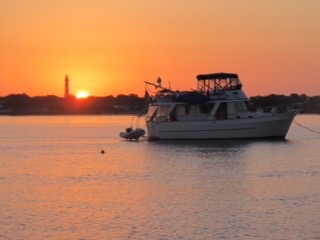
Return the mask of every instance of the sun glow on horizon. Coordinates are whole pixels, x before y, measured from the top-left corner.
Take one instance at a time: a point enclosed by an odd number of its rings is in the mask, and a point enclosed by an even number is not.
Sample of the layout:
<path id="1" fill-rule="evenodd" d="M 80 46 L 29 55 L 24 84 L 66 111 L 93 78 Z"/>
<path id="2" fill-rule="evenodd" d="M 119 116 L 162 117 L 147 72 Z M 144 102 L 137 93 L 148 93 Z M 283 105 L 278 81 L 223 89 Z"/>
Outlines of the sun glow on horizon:
<path id="1" fill-rule="evenodd" d="M 76 93 L 76 98 L 80 99 L 87 98 L 89 97 L 89 93 L 87 91 L 83 90 L 79 91 Z"/>
<path id="2" fill-rule="evenodd" d="M 320 49 L 318 42 L 320 38 L 320 15 L 316 9 L 320 9 L 320 1 L 315 0 L 305 1 L 292 0 L 289 7 L 287 1 L 231 1 L 214 1 L 210 0 L 190 1 L 186 4 L 182 1 L 104 1 L 100 0 L 84 1 L 45 1 L 41 0 L 25 1 L 0 1 L 0 97 L 18 93 L 26 93 L 31 96 L 44 96 L 48 95 L 65 96 L 65 84 L 64 77 L 67 73 L 70 78 L 68 93 L 79 99 L 98 96 L 116 96 L 120 94 L 136 94 L 143 97 L 145 91 L 144 81 L 155 81 L 159 75 L 163 80 L 163 84 L 168 87 L 170 81 L 174 90 L 184 91 L 197 86 L 197 74 L 230 72 L 239 74 L 248 96 L 297 93 L 313 96 L 319 95 L 319 80 L 317 74 L 319 69 Z M 80 90 L 91 92 L 79 94 Z M 212 9 L 220 10 L 212 14 Z"/>

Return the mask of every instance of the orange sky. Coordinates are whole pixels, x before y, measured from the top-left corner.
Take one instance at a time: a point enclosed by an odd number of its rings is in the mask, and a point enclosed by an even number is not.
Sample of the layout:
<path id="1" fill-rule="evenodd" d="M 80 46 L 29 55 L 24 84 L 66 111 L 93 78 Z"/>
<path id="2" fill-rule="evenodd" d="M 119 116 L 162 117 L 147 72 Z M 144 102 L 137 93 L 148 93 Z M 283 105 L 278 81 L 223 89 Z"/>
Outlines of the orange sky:
<path id="1" fill-rule="evenodd" d="M 140 0 L 10 0 L 0 0 L 0 97 L 13 93 L 25 93 L 31 96 L 52 94 L 62 97 L 64 93 L 64 78 L 67 73 L 70 79 L 70 87 L 72 94 L 83 89 L 95 96 L 100 96 L 135 93 L 141 96 L 144 94 L 144 80 L 153 82 L 160 76 L 165 87 L 170 84 L 173 89 L 187 90 L 196 87 L 196 75 L 201 73 L 224 72 L 233 72 L 239 74 L 246 92 L 249 96 L 276 94 L 304 93 L 310 96 L 320 95 L 319 85 L 320 55 L 320 0 L 314 0 L 218 0 L 164 0 L 160 1 Z"/>

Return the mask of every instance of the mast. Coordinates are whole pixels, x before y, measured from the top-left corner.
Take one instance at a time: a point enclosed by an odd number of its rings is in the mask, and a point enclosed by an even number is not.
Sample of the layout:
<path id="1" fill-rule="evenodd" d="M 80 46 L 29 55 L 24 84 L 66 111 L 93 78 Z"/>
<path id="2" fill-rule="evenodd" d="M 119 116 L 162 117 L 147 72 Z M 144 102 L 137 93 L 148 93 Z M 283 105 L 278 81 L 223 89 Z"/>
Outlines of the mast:
<path id="1" fill-rule="evenodd" d="M 161 84 L 162 82 L 162 81 L 160 77 L 158 77 L 157 82 L 159 84 L 156 84 L 145 81 L 146 84 L 149 85 L 154 86 L 157 90 L 159 87 L 159 89 L 169 92 L 175 92 L 173 91 L 169 88 L 169 89 L 164 87 L 163 88 Z"/>

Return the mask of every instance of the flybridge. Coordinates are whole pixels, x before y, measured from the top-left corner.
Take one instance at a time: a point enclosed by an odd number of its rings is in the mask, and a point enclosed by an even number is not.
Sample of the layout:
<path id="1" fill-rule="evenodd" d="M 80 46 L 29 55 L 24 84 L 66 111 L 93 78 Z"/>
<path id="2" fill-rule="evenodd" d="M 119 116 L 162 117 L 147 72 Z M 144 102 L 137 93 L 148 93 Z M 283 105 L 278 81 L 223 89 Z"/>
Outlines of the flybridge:
<path id="1" fill-rule="evenodd" d="M 211 74 L 201 74 L 197 76 L 198 82 L 198 91 L 203 93 L 206 94 L 218 94 L 226 90 L 240 90 L 242 87 L 242 85 L 239 78 L 237 74 L 231 73 L 213 73 Z"/>

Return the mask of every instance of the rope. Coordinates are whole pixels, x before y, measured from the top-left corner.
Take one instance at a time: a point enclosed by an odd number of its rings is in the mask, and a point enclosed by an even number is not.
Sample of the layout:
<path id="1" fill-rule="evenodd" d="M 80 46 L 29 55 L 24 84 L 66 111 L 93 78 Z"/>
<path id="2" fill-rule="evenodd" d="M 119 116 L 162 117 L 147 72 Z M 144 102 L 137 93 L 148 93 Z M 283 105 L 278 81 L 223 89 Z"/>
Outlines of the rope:
<path id="1" fill-rule="evenodd" d="M 294 120 L 294 123 L 303 128 L 308 130 L 317 134 L 320 134 L 320 132 L 314 130 L 306 127 L 298 123 Z"/>

